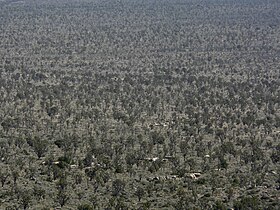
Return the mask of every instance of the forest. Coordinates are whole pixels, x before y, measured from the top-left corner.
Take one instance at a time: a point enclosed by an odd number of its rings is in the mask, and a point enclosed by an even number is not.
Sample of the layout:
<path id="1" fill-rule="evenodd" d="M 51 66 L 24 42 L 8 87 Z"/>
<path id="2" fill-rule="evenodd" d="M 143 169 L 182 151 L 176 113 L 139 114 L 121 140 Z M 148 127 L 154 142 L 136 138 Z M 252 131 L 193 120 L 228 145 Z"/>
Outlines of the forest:
<path id="1" fill-rule="evenodd" d="M 91 210 L 95 209 L 114 210 L 197 210 L 201 209 L 224 210 L 276 210 L 280 207 L 280 1 L 275 0 L 67 0 L 0 0 L 0 209 L 7 210 L 73 210 Z"/>

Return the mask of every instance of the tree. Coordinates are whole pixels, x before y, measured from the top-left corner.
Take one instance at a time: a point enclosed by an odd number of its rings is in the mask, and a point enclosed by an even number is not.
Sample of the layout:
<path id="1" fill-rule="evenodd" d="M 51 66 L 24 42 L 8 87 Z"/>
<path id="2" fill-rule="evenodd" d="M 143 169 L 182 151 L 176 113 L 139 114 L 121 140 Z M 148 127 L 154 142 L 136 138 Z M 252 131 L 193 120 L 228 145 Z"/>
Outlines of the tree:
<path id="1" fill-rule="evenodd" d="M 68 177 L 64 176 L 61 176 L 56 184 L 58 190 L 62 190 L 62 191 L 66 190 L 66 189 L 68 185 L 67 179 L 66 178 Z"/>
<path id="2" fill-rule="evenodd" d="M 186 209 L 190 209 L 189 203 L 190 204 L 192 199 L 191 199 L 190 195 L 187 194 L 183 188 L 184 187 L 181 187 L 177 189 L 176 195 L 178 198 L 175 204 L 173 204 L 173 207 L 177 210 Z"/>
<path id="3" fill-rule="evenodd" d="M 188 155 L 189 149 L 188 142 L 186 141 L 181 141 L 180 144 L 180 148 L 182 155 L 183 153 L 184 161 L 186 158 L 187 153 Z"/>
<path id="4" fill-rule="evenodd" d="M 20 203 L 22 207 L 24 210 L 27 209 L 31 202 L 32 197 L 30 192 L 29 190 L 26 190 L 18 192 L 20 193 L 19 198 L 20 196 Z"/>
<path id="5" fill-rule="evenodd" d="M 124 192 L 125 186 L 125 182 L 119 179 L 116 179 L 116 180 L 112 182 L 112 195 L 115 196 L 119 196 Z"/>
<path id="6" fill-rule="evenodd" d="M 212 206 L 212 210 L 227 210 L 227 207 L 224 205 L 226 204 L 224 204 L 220 201 L 216 201 L 213 207 Z"/>
<path id="7" fill-rule="evenodd" d="M 34 151 L 37 155 L 39 160 L 47 151 L 48 149 L 48 141 L 40 138 L 41 137 L 36 136 L 31 140 L 30 144 L 34 150 Z"/>
<path id="8" fill-rule="evenodd" d="M 51 117 L 52 117 L 57 114 L 58 114 L 59 109 L 57 108 L 59 107 L 54 106 L 50 107 L 47 111 L 47 114 Z"/>
<path id="9" fill-rule="evenodd" d="M 164 144 L 165 143 L 165 139 L 163 135 L 159 132 L 153 131 L 151 134 L 151 138 L 153 145 L 156 145 L 157 147 L 157 152 L 159 152 L 159 146 Z"/>
<path id="10" fill-rule="evenodd" d="M 57 196 L 57 200 L 61 207 L 62 207 L 66 204 L 69 199 L 69 197 L 68 193 L 64 190 L 59 190 Z"/>
<path id="11" fill-rule="evenodd" d="M 259 199 L 256 197 L 242 197 L 239 201 L 235 201 L 233 207 L 235 208 L 233 209 L 240 210 L 246 210 L 250 209 L 253 210 L 257 210 L 262 209 L 261 207 L 261 203 Z"/>
<path id="12" fill-rule="evenodd" d="M 127 154 L 125 158 L 127 164 L 131 166 L 133 166 L 137 161 L 135 151 L 134 153 L 130 152 L 128 153 Z"/>
<path id="13" fill-rule="evenodd" d="M 236 152 L 234 148 L 234 144 L 231 142 L 223 142 L 223 144 L 221 146 L 221 152 L 225 154 L 231 154 L 235 156 L 236 154 Z"/>
<path id="14" fill-rule="evenodd" d="M 68 183 L 66 178 L 67 178 L 66 176 L 62 176 L 61 178 L 60 176 L 59 182 L 58 180 L 57 187 L 58 191 L 57 198 L 58 203 L 63 207 L 69 199 L 69 194 L 68 196 L 67 189 Z"/>
<path id="15" fill-rule="evenodd" d="M 228 167 L 228 163 L 225 158 L 221 155 L 220 157 L 219 155 L 219 161 L 218 168 L 225 169 L 229 168 Z"/>
<path id="16" fill-rule="evenodd" d="M 138 187 L 135 193 L 135 194 L 138 198 L 139 203 L 140 202 L 142 198 L 145 194 L 145 190 L 141 187 Z"/>
<path id="17" fill-rule="evenodd" d="M 4 160 L 6 160 L 8 156 L 9 152 L 9 147 L 8 142 L 10 141 L 4 140 L 6 141 L 1 140 L 3 141 L 0 141 L 0 158 Z"/>
<path id="18" fill-rule="evenodd" d="M 117 197 L 115 209 L 118 210 L 128 210 L 129 209 L 125 202 L 123 198 L 119 197 L 118 199 Z"/>
<path id="19" fill-rule="evenodd" d="M 11 174 L 13 179 L 14 185 L 16 186 L 19 175 L 19 172 L 16 168 L 12 168 L 11 170 Z"/>
<path id="20" fill-rule="evenodd" d="M 96 176 L 97 172 L 97 168 L 90 167 L 92 168 L 87 168 L 85 171 L 86 175 L 88 176 L 90 181 L 92 181 Z"/>
<path id="21" fill-rule="evenodd" d="M 98 202 L 99 204 L 97 196 L 93 194 L 91 196 L 90 194 L 89 200 L 92 204 L 95 210 L 96 209 L 98 208 Z"/>
<path id="22" fill-rule="evenodd" d="M 0 169 L 0 177 L 1 185 L 3 188 L 6 181 L 10 174 L 9 173 L 7 169 L 8 168 L 2 167 Z"/>
<path id="23" fill-rule="evenodd" d="M 45 189 L 38 185 L 35 185 L 33 188 L 33 194 L 36 198 L 38 200 L 44 199 L 45 197 L 46 192 Z"/>
<path id="24" fill-rule="evenodd" d="M 75 184 L 76 185 L 81 184 L 83 180 L 83 178 L 82 173 L 78 172 L 76 172 L 75 174 L 74 172 L 73 178 L 74 176 Z"/>
<path id="25" fill-rule="evenodd" d="M 130 176 L 132 175 L 133 171 L 133 165 L 137 162 L 137 158 L 135 153 L 128 153 L 125 158 L 127 165 L 127 171 L 129 172 Z"/>
<path id="26" fill-rule="evenodd" d="M 12 128 L 16 128 L 16 124 L 15 120 L 10 117 L 9 117 L 5 119 L 4 119 L 1 124 L 1 127 L 2 125 L 4 131 L 7 133 L 8 133 L 9 129 Z"/>
<path id="27" fill-rule="evenodd" d="M 84 203 L 86 204 L 82 204 L 78 206 L 78 210 L 93 210 L 94 209 L 90 204 Z"/>

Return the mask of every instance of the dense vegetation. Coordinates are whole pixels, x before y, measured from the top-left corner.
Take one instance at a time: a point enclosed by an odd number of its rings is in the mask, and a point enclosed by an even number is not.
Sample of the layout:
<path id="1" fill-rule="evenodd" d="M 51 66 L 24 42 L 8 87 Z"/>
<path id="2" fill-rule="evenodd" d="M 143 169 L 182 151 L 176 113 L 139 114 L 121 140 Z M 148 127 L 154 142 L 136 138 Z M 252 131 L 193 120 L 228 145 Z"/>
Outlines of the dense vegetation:
<path id="1" fill-rule="evenodd" d="M 64 209 L 177 209 L 279 209 L 280 171 L 279 165 L 280 157 L 280 2 L 275 0 L 262 1 L 258 0 L 110 0 L 106 1 L 100 0 L 0 0 L 0 182 L 0 209 L 48 209 L 60 207 Z"/>

